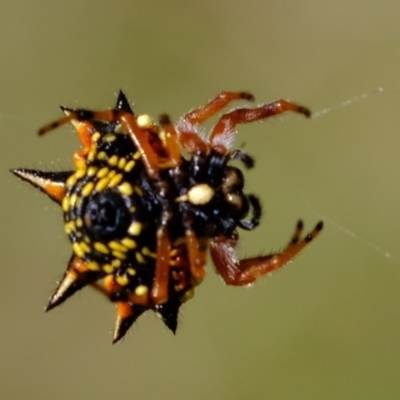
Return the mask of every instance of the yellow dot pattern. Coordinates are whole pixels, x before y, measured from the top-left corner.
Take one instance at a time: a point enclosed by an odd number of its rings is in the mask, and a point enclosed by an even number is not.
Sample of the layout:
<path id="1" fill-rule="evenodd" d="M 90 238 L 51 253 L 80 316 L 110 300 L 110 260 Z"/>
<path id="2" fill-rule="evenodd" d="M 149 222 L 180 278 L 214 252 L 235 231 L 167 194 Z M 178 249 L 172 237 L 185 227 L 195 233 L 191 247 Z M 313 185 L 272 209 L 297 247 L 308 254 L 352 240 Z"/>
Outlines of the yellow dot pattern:
<path id="1" fill-rule="evenodd" d="M 97 132 L 92 135 L 93 145 L 86 154 L 86 162 L 80 160 L 76 163 L 77 169 L 66 181 L 67 194 L 62 201 L 61 205 L 66 217 L 64 229 L 73 242 L 72 247 L 73 253 L 78 257 L 87 261 L 87 267 L 89 271 L 102 272 L 108 275 L 114 275 L 115 282 L 122 287 L 127 286 L 132 280 L 136 280 L 138 276 L 137 265 L 146 268 L 146 264 L 150 262 L 154 269 L 157 253 L 145 246 L 141 248 L 140 239 L 141 235 L 145 229 L 145 223 L 134 219 L 128 227 L 124 238 L 109 240 L 94 240 L 84 231 L 86 222 L 84 215 L 79 214 L 79 208 L 88 199 L 109 189 L 119 192 L 123 198 L 140 197 L 144 195 L 143 191 L 140 187 L 125 180 L 126 174 L 131 174 L 139 164 L 141 153 L 137 151 L 130 155 L 119 156 L 115 154 L 108 154 L 109 150 L 98 150 L 98 146 L 108 146 L 117 140 L 119 133 L 111 133 L 101 134 Z M 135 295 L 141 297 L 148 296 L 149 288 L 145 284 L 139 283 L 134 290 Z M 138 208 L 131 204 L 128 209 L 130 213 L 134 214 Z M 148 124 L 150 120 L 142 117 L 141 123 Z"/>

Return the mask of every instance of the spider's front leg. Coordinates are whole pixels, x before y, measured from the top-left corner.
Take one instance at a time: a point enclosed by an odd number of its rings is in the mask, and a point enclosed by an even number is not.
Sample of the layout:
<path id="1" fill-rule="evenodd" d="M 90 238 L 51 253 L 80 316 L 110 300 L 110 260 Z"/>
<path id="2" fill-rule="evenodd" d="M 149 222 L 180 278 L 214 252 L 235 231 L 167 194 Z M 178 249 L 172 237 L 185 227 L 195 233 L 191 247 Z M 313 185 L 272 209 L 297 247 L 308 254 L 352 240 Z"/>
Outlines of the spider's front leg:
<path id="1" fill-rule="evenodd" d="M 211 100 L 205 105 L 194 110 L 186 114 L 181 120 L 186 123 L 193 124 L 198 124 L 203 122 L 212 117 L 216 113 L 226 106 L 232 101 L 241 99 L 249 101 L 254 101 L 254 97 L 252 94 L 245 92 L 230 92 L 224 91 Z"/>
<path id="2" fill-rule="evenodd" d="M 307 234 L 304 238 L 300 240 L 301 235 L 303 228 L 303 224 L 300 220 L 294 234 L 290 242 L 283 251 L 263 256 L 256 257 L 238 260 L 235 249 L 237 243 L 238 237 L 230 238 L 223 236 L 218 237 L 211 241 L 210 250 L 211 248 L 211 255 L 217 271 L 228 285 L 241 286 L 251 284 L 260 277 L 283 267 L 289 262 L 309 243 L 319 234 L 323 227 L 322 220 L 317 224 L 311 233 Z"/>
<path id="3" fill-rule="evenodd" d="M 191 154 L 199 153 L 206 153 L 209 149 L 209 144 L 196 134 L 195 126 L 209 119 L 232 101 L 241 99 L 249 101 L 254 101 L 254 96 L 246 92 L 228 92 L 224 91 L 207 103 L 207 104 L 192 111 L 183 116 L 177 123 L 176 128 L 179 133 L 180 142 L 187 152 Z"/>
<path id="4" fill-rule="evenodd" d="M 83 109 L 78 109 L 74 110 L 66 107 L 60 107 L 66 116 L 41 128 L 39 131 L 40 136 L 69 122 L 71 122 L 77 131 L 83 146 L 83 150 L 75 153 L 74 158 L 77 163 L 82 161 L 85 162 L 86 156 L 92 145 L 92 136 L 96 131 L 92 121 L 99 121 L 113 123 L 119 123 L 130 137 L 140 153 L 148 174 L 152 178 L 157 178 L 159 171 L 159 160 L 144 132 L 138 124 L 135 116 L 124 94 L 121 91 L 118 96 L 116 108 L 103 111 L 94 111 Z"/>
<path id="5" fill-rule="evenodd" d="M 312 116 L 310 110 L 305 107 L 283 100 L 278 100 L 271 103 L 261 105 L 255 108 L 243 108 L 237 109 L 223 115 L 217 123 L 210 134 L 209 143 L 212 149 L 216 149 L 225 154 L 229 148 L 234 136 L 236 125 L 240 123 L 248 123 L 264 119 L 290 111 L 299 113 L 308 117 Z"/>

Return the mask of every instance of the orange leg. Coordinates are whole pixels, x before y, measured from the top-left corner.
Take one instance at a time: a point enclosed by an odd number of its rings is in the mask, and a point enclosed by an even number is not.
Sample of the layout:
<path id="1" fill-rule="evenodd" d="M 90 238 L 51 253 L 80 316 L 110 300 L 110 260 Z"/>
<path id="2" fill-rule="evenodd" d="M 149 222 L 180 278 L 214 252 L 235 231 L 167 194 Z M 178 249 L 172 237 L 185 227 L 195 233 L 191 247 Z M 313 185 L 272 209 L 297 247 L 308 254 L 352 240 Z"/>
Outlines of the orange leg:
<path id="1" fill-rule="evenodd" d="M 300 220 L 291 241 L 283 251 L 265 256 L 256 257 L 238 260 L 236 254 L 235 249 L 237 242 L 237 237 L 229 238 L 222 236 L 215 238 L 211 243 L 211 256 L 215 265 L 216 269 L 226 283 L 230 285 L 241 286 L 250 284 L 257 280 L 258 278 L 281 268 L 289 262 L 310 242 L 319 234 L 323 227 L 323 223 L 319 222 L 315 227 L 313 231 L 300 240 L 303 225 Z"/>
<path id="2" fill-rule="evenodd" d="M 190 266 L 191 273 L 192 277 L 197 284 L 202 281 L 205 275 L 205 252 L 202 248 L 201 250 L 198 239 L 193 230 L 189 229 L 186 229 L 185 233 L 187 244 L 188 254 Z"/>
<path id="3" fill-rule="evenodd" d="M 159 168 L 158 165 L 158 159 L 156 154 L 150 144 L 141 128 L 139 127 L 133 114 L 125 112 L 122 112 L 118 119 L 127 130 L 132 140 L 138 149 L 141 154 L 142 159 L 147 171 L 148 175 L 153 178 L 157 176 Z"/>
<path id="4" fill-rule="evenodd" d="M 237 109 L 228 113 L 223 115 L 212 130 L 209 141 L 212 148 L 215 148 L 225 153 L 233 138 L 236 125 L 240 123 L 247 123 L 257 121 L 289 111 L 298 112 L 310 118 L 311 112 L 306 108 L 283 100 L 279 100 L 271 103 L 265 104 L 252 109 L 246 108 Z"/>
<path id="5" fill-rule="evenodd" d="M 166 143 L 169 159 L 171 163 L 172 167 L 176 167 L 180 165 L 182 158 L 179 145 L 179 140 L 178 135 L 167 114 L 162 114 L 159 119 L 160 124 L 166 132 Z"/>
<path id="6" fill-rule="evenodd" d="M 201 242 L 199 240 L 192 228 L 192 218 L 190 214 L 186 213 L 183 216 L 183 222 L 185 231 L 186 245 L 189 260 L 190 270 L 194 283 L 198 283 L 202 281 L 205 275 L 206 251 L 206 246 Z"/>
<path id="7" fill-rule="evenodd" d="M 91 121 L 96 120 L 107 122 L 120 122 L 127 132 L 141 154 L 143 162 L 150 177 L 156 177 L 159 169 L 157 156 L 146 137 L 145 133 L 138 125 L 135 117 L 132 112 L 122 109 L 117 109 L 102 111 L 91 111 L 82 109 L 74 110 L 63 108 L 67 116 L 57 121 L 47 125 L 38 131 L 40 136 L 47 132 L 67 123 L 72 122 L 79 135 L 84 148 L 83 153 L 80 152 L 76 153 L 75 158 L 78 161 L 85 156 L 85 150 L 91 147 L 91 135 L 94 133 Z"/>
<path id="8" fill-rule="evenodd" d="M 46 125 L 41 128 L 38 132 L 39 136 L 42 136 L 48 132 L 52 130 L 56 129 L 61 126 L 65 125 L 71 121 L 71 118 L 68 116 L 65 117 L 60 119 L 56 121 Z"/>
<path id="9" fill-rule="evenodd" d="M 75 112 L 74 110 L 64 107 L 60 107 L 65 114 L 67 116 L 45 126 L 39 130 L 39 135 L 41 136 L 48 132 L 61 126 L 67 123 L 71 122 L 77 132 L 84 150 L 82 150 L 75 152 L 73 157 L 75 162 L 78 167 L 82 161 L 85 162 L 88 153 L 92 145 L 92 136 L 96 131 L 93 125 L 90 121 L 86 120 L 79 120 L 74 118 Z"/>
<path id="10" fill-rule="evenodd" d="M 180 142 L 185 150 L 190 154 L 193 155 L 197 153 L 206 154 L 209 150 L 209 146 L 197 133 L 189 131 L 185 131 L 179 128 L 179 136 Z"/>
<path id="11" fill-rule="evenodd" d="M 204 154 L 208 152 L 210 148 L 207 142 L 202 139 L 196 132 L 193 126 L 201 123 L 212 117 L 216 113 L 231 102 L 235 100 L 241 99 L 253 101 L 254 97 L 250 94 L 245 92 L 222 92 L 208 103 L 204 106 L 190 112 L 180 119 L 177 125 L 177 130 L 179 133 L 179 138 L 182 145 L 189 154 L 202 153 Z"/>
<path id="12" fill-rule="evenodd" d="M 155 272 L 154 281 L 151 293 L 151 297 L 154 304 L 162 304 L 168 300 L 169 275 L 170 261 L 170 256 L 171 244 L 168 235 L 168 231 L 165 225 L 161 225 L 157 231 L 157 255 L 156 268 Z"/>
<path id="13" fill-rule="evenodd" d="M 186 123 L 193 124 L 198 124 L 203 122 L 211 117 L 220 110 L 231 102 L 235 100 L 242 99 L 250 101 L 254 101 L 254 96 L 246 92 L 228 92 L 224 91 L 214 98 L 208 103 L 204 106 L 194 110 L 185 115 L 181 120 Z"/>

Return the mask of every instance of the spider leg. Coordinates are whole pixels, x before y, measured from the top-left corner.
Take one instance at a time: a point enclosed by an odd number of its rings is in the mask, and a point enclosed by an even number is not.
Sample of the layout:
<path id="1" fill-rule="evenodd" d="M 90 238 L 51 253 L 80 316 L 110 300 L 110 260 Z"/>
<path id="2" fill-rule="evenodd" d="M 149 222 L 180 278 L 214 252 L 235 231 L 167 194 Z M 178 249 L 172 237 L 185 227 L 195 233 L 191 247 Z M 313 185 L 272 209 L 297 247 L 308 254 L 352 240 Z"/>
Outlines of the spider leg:
<path id="1" fill-rule="evenodd" d="M 148 174 L 151 178 L 155 178 L 158 174 L 159 170 L 159 166 L 157 154 L 154 151 L 146 137 L 146 136 L 142 129 L 139 127 L 133 114 L 125 112 L 120 112 L 119 120 L 127 131 L 133 142 L 136 146 L 141 155 L 142 160 L 146 168 Z"/>
<path id="2" fill-rule="evenodd" d="M 96 120 L 106 122 L 119 122 L 126 131 L 137 148 L 141 155 L 143 162 L 150 177 L 154 178 L 158 175 L 159 166 L 158 158 L 147 138 L 144 132 L 140 127 L 137 122 L 133 112 L 117 105 L 116 109 L 101 111 L 91 111 L 83 109 L 72 110 L 68 108 L 62 107 L 62 109 L 67 116 L 43 127 L 39 131 L 40 136 L 66 123 L 71 122 L 78 133 L 84 149 L 80 152 L 76 152 L 73 157 L 78 164 L 80 160 L 84 160 L 87 153 L 92 145 L 92 136 L 96 131 L 91 121 Z"/>
<path id="3" fill-rule="evenodd" d="M 79 112 L 83 115 L 87 115 L 93 113 L 85 110 L 77 110 L 75 111 L 61 105 L 61 109 L 66 116 L 58 120 L 43 127 L 39 131 L 39 136 L 41 136 L 52 130 L 57 128 L 69 122 L 71 123 L 77 132 L 82 145 L 83 149 L 74 153 L 73 158 L 77 166 L 79 166 L 81 162 L 85 162 L 87 154 L 89 153 L 90 149 L 93 145 L 92 136 L 96 131 L 92 123 L 88 120 L 86 120 L 75 118 L 75 114 Z"/>
<path id="4" fill-rule="evenodd" d="M 278 100 L 271 103 L 261 105 L 253 109 L 247 108 L 243 108 L 237 109 L 223 115 L 214 127 L 210 135 L 209 142 L 211 147 L 218 150 L 223 153 L 226 153 L 233 139 L 235 133 L 234 130 L 237 124 L 242 123 L 248 123 L 268 118 L 289 111 L 300 113 L 310 118 L 311 112 L 306 108 L 284 100 Z"/>
<path id="5" fill-rule="evenodd" d="M 128 111 L 116 109 L 112 110 L 92 112 L 91 119 L 107 122 L 119 122 L 125 129 L 140 153 L 143 162 L 146 168 L 148 175 L 153 178 L 157 176 L 159 169 L 158 162 L 158 158 L 147 138 L 144 132 L 139 126 L 133 113 Z"/>
<path id="6" fill-rule="evenodd" d="M 186 238 L 189 258 L 191 274 L 195 282 L 200 282 L 204 279 L 205 273 L 205 268 L 204 270 L 205 262 L 205 252 L 200 246 L 198 239 L 195 234 L 193 230 L 189 229 L 191 230 L 186 230 L 185 234 Z"/>
<path id="7" fill-rule="evenodd" d="M 224 107 L 234 100 L 242 99 L 250 101 L 254 101 L 254 97 L 250 94 L 246 92 L 222 92 L 206 104 L 206 105 L 191 111 L 180 119 L 177 124 L 177 130 L 179 133 L 179 138 L 182 145 L 189 154 L 201 153 L 206 154 L 209 150 L 209 144 L 201 138 L 196 132 L 194 126 L 201 123 L 210 118 Z"/>
<path id="8" fill-rule="evenodd" d="M 230 160 L 234 159 L 242 161 L 246 168 L 249 169 L 253 168 L 255 163 L 254 159 L 242 150 L 238 149 L 236 149 L 227 154 L 227 159 Z"/>
<path id="9" fill-rule="evenodd" d="M 168 299 L 168 294 L 170 274 L 171 258 L 171 244 L 167 226 L 171 216 L 171 212 L 165 207 L 161 220 L 161 224 L 157 231 L 157 257 L 155 275 L 151 295 L 154 305 L 165 303 Z M 204 267 L 205 263 L 205 246 L 201 244 L 192 228 L 192 217 L 186 212 L 183 213 L 183 222 L 185 234 L 187 253 L 192 280 L 196 283 L 203 281 L 205 273 Z"/>
<path id="10" fill-rule="evenodd" d="M 193 131 L 185 130 L 178 128 L 180 142 L 185 150 L 191 155 L 198 154 L 206 154 L 209 150 L 209 145 L 197 134 L 192 127 Z"/>
<path id="11" fill-rule="evenodd" d="M 196 284 L 200 282 L 204 279 L 205 273 L 206 251 L 204 244 L 199 240 L 191 226 L 191 218 L 186 212 L 183 217 L 184 223 L 185 234 L 187 251 L 188 251 L 188 257 L 190 266 L 190 270 L 192 278 Z"/>
<path id="12" fill-rule="evenodd" d="M 186 114 L 181 120 L 189 124 L 198 124 L 203 122 L 211 117 L 216 113 L 226 106 L 231 102 L 235 100 L 242 99 L 250 101 L 254 101 L 254 96 L 249 93 L 245 92 L 230 92 L 224 91 L 211 100 L 204 106 L 198 108 Z"/>
<path id="13" fill-rule="evenodd" d="M 172 167 L 176 167 L 180 165 L 182 158 L 179 145 L 179 140 L 178 135 L 167 114 L 162 114 L 159 119 L 160 124 L 165 131 L 166 135 L 166 145 L 170 163 Z"/>
<path id="14" fill-rule="evenodd" d="M 68 116 L 59 119 L 53 122 L 42 127 L 38 132 L 39 136 L 42 136 L 48 132 L 52 130 L 54 130 L 61 126 L 65 125 L 71 121 L 71 118 L 67 115 Z M 65 112 L 64 106 L 60 108 Z"/>
<path id="15" fill-rule="evenodd" d="M 237 243 L 238 237 L 228 238 L 224 236 L 220 236 L 211 241 L 211 255 L 217 271 L 228 285 L 241 286 L 251 284 L 260 277 L 281 268 L 291 261 L 294 257 L 318 235 L 323 227 L 323 223 L 319 222 L 311 232 L 301 239 L 301 235 L 303 228 L 303 223 L 299 221 L 294 234 L 290 242 L 283 251 L 263 256 L 249 258 L 241 260 L 238 260 L 235 249 Z"/>
<path id="16" fill-rule="evenodd" d="M 154 304 L 160 304 L 165 303 L 168 299 L 169 277 L 170 261 L 170 257 L 171 245 L 166 224 L 167 220 L 164 218 L 164 223 L 158 228 L 157 233 L 157 255 L 156 266 L 152 290 L 151 291 L 151 297 Z"/>

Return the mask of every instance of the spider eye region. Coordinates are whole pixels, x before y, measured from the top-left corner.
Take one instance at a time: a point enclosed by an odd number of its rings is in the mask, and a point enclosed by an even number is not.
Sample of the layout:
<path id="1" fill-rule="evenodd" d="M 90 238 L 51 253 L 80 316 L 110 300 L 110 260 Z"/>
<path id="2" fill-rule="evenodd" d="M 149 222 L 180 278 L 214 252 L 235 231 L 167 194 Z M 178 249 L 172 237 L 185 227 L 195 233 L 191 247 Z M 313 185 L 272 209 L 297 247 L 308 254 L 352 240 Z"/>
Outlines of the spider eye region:
<path id="1" fill-rule="evenodd" d="M 107 191 L 96 195 L 89 199 L 83 214 L 83 220 L 87 231 L 94 239 L 116 239 L 123 238 L 126 234 L 130 221 L 129 211 L 121 195 L 112 191 Z"/>

